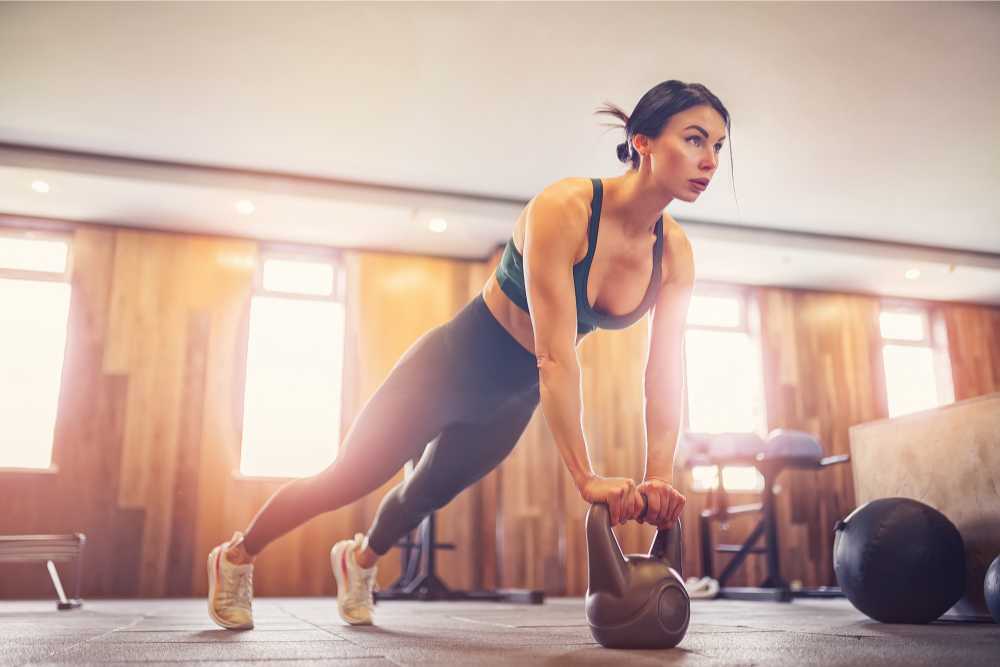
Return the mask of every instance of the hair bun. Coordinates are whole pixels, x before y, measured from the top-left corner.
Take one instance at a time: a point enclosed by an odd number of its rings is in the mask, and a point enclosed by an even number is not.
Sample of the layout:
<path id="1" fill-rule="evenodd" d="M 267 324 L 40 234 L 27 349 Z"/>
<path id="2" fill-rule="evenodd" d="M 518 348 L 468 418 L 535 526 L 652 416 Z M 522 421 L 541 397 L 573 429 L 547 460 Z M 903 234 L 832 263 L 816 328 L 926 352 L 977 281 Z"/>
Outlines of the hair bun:
<path id="1" fill-rule="evenodd" d="M 620 162 L 626 163 L 630 161 L 630 147 L 628 142 L 623 142 L 617 146 L 617 155 Z"/>

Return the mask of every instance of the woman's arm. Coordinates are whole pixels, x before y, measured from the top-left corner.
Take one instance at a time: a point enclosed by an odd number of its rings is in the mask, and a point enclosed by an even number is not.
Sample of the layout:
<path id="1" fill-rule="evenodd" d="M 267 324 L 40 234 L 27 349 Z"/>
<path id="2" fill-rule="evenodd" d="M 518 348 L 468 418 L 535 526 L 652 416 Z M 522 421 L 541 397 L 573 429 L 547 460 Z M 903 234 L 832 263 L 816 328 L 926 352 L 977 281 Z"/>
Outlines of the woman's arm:
<path id="1" fill-rule="evenodd" d="M 667 238 L 670 245 L 671 275 L 661 289 L 650 319 L 650 339 L 643 386 L 645 401 L 646 464 L 643 484 L 638 487 L 650 497 L 647 520 L 660 526 L 671 525 L 682 510 L 685 500 L 673 487 L 673 473 L 674 461 L 683 415 L 684 383 L 684 339 L 688 309 L 694 282 L 694 263 L 690 244 L 680 227 L 675 227 Z"/>
<path id="2" fill-rule="evenodd" d="M 577 318 L 575 289 L 572 269 L 577 249 L 586 237 L 586 222 L 589 217 L 588 205 L 578 196 L 554 188 L 539 195 L 529 208 L 525 232 L 525 279 L 540 381 L 540 395 L 543 412 L 560 454 L 584 500 L 591 503 L 607 503 L 613 526 L 638 516 L 643 502 L 631 478 L 597 476 L 593 470 L 582 425 L 582 376 L 576 354 Z"/>
<path id="3" fill-rule="evenodd" d="M 529 312 L 533 327 L 535 351 L 539 372 L 541 407 L 560 454 L 579 490 L 595 475 L 590 460 L 582 425 L 582 377 L 576 353 L 577 315 L 572 266 L 580 243 L 580 220 L 588 217 L 587 205 L 578 197 L 554 187 L 538 195 L 529 208 L 525 228 L 524 251 L 524 268 Z"/>

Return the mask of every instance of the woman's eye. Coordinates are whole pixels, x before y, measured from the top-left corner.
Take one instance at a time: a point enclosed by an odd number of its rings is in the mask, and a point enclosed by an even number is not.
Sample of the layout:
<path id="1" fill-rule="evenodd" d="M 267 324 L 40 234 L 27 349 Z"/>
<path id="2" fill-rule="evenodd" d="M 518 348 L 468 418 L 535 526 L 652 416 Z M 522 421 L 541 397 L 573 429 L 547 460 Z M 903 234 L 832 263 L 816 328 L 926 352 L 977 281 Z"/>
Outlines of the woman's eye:
<path id="1" fill-rule="evenodd" d="M 688 140 L 689 141 L 693 140 L 700 143 L 702 140 L 702 138 L 698 136 L 691 136 L 693 137 L 689 137 Z"/>
<path id="2" fill-rule="evenodd" d="M 715 147 L 716 152 L 717 152 L 721 151 L 722 147 L 722 144 L 717 144 Z"/>

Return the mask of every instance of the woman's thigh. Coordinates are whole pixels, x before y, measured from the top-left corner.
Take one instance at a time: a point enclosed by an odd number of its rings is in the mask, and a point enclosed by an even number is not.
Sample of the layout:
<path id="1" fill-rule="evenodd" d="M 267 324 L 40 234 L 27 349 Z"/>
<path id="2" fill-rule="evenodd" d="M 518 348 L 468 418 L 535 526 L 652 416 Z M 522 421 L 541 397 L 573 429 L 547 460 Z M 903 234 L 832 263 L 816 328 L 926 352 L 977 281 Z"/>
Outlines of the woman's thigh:
<path id="1" fill-rule="evenodd" d="M 537 372 L 533 358 L 493 318 L 480 297 L 470 302 L 451 321 L 424 334 L 402 355 L 379 388 L 360 411 L 344 439 L 336 461 L 319 476 L 335 476 L 345 501 L 362 496 L 389 480 L 408 460 L 420 458 L 430 442 L 438 444 L 434 451 L 451 451 L 453 442 L 481 442 L 483 455 L 502 450 L 503 454 L 493 463 L 487 458 L 482 475 L 498 463 L 515 444 L 537 404 Z"/>
<path id="2" fill-rule="evenodd" d="M 439 435 L 446 426 L 460 415 L 460 406 L 455 402 L 456 380 L 448 373 L 443 333 L 440 327 L 427 333 L 411 346 L 395 365 L 387 377 L 359 412 L 341 443 L 336 461 L 318 476 L 335 477 L 339 495 L 354 499 L 364 495 L 391 479 L 408 460 L 418 458 L 426 446 Z"/>
<path id="3" fill-rule="evenodd" d="M 463 490 L 480 479 L 497 466 L 510 454 L 523 434 L 538 405 L 538 391 L 536 387 L 512 399 L 498 409 L 490 420 L 480 423 L 461 422 L 449 424 L 427 448 L 405 485 L 404 496 L 414 496 L 434 499 L 433 506 L 441 507 Z"/>

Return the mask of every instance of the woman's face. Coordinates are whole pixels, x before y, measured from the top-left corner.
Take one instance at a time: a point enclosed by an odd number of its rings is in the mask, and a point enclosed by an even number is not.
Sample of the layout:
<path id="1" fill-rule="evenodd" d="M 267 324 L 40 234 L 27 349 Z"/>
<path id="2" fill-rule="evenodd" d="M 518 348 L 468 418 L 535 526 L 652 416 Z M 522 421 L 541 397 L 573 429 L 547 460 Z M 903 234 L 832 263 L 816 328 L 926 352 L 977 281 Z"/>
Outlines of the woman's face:
<path id="1" fill-rule="evenodd" d="M 700 105 L 673 115 L 658 138 L 645 141 L 645 148 L 636 147 L 649 154 L 642 159 L 648 159 L 653 178 L 660 188 L 669 193 L 675 198 L 690 202 L 695 201 L 708 185 L 718 166 L 719 154 L 722 148 L 726 130 L 723 118 L 715 109 L 707 105 Z"/>

